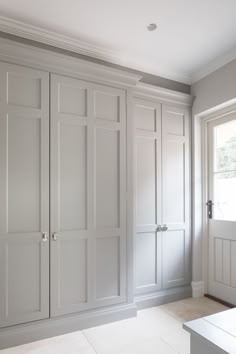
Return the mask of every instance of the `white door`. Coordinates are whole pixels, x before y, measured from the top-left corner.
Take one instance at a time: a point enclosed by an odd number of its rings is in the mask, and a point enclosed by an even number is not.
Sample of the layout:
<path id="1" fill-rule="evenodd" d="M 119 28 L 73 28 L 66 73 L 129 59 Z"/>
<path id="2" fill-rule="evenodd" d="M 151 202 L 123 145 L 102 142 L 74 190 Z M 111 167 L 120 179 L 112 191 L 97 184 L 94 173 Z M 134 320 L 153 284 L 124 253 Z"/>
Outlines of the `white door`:
<path id="1" fill-rule="evenodd" d="M 41 319 L 49 317 L 49 242 L 48 238 L 49 230 L 49 73 L 4 63 L 0 63 L 0 327 Z"/>
<path id="2" fill-rule="evenodd" d="M 208 214 L 209 250 L 209 264 L 208 293 L 213 296 L 235 305 L 236 305 L 236 115 L 235 112 L 214 120 L 208 123 Z"/>
<path id="3" fill-rule="evenodd" d="M 126 150 L 126 132 L 125 91 L 82 81 L 75 79 L 51 74 L 51 233 L 51 315 L 54 316 L 81 311 L 95 307 L 110 305 L 126 301 Z"/>

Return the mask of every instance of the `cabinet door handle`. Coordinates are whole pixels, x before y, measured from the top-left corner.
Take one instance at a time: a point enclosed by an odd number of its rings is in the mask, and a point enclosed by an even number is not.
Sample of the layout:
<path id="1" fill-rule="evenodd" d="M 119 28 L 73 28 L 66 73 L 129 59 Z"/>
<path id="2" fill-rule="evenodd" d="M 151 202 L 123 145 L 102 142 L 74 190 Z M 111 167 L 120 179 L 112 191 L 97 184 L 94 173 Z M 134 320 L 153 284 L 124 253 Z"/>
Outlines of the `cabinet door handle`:
<path id="1" fill-rule="evenodd" d="M 167 225 L 165 223 L 162 227 L 162 231 L 167 231 L 168 229 Z"/>
<path id="2" fill-rule="evenodd" d="M 157 232 L 161 232 L 162 230 L 162 229 L 161 225 L 157 225 L 156 233 Z"/>
<path id="3" fill-rule="evenodd" d="M 54 232 L 52 235 L 52 237 L 53 241 L 57 241 L 58 237 L 59 236 L 57 232 Z"/>
<path id="4" fill-rule="evenodd" d="M 48 238 L 48 236 L 47 232 L 43 232 L 42 235 L 42 240 L 43 242 L 47 242 Z"/>

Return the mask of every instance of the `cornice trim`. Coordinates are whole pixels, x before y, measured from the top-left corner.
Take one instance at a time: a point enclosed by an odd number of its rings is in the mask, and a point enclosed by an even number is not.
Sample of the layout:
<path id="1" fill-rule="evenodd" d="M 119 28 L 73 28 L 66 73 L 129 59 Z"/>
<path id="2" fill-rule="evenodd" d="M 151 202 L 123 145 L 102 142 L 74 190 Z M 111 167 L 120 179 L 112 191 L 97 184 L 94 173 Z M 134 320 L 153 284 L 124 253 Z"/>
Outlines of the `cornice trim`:
<path id="1" fill-rule="evenodd" d="M 216 71 L 222 67 L 226 65 L 235 59 L 236 59 L 236 48 L 233 48 L 233 49 L 229 51 L 225 54 L 221 56 L 217 57 L 217 58 L 210 62 L 202 68 L 194 73 L 193 72 L 191 83 L 192 81 L 192 84 L 196 83 L 196 82 L 205 77 Z"/>
<path id="2" fill-rule="evenodd" d="M 49 50 L 43 49 L 13 41 L 5 38 L 0 38 L 0 60 L 12 63 L 31 67 L 55 73 L 57 73 L 92 81 L 118 86 L 132 87 L 136 86 L 137 82 L 141 80 L 142 76 L 109 67 L 104 65 L 98 64 L 85 60 L 72 57 L 68 55 L 60 54 Z"/>
<path id="3" fill-rule="evenodd" d="M 129 57 L 124 58 L 121 52 L 116 50 L 112 50 L 102 46 L 94 44 L 75 38 L 44 29 L 40 27 L 29 24 L 3 16 L 0 16 L 0 31 L 17 36 L 59 48 L 95 58 L 119 65 L 121 65 L 140 71 L 144 71 L 147 73 L 165 78 L 171 80 L 183 83 L 190 84 L 191 80 L 190 76 L 186 74 L 168 73 L 166 71 L 160 70 L 152 66 L 151 68 L 145 68 L 145 65 L 138 64 L 133 58 Z"/>
<path id="4" fill-rule="evenodd" d="M 163 88 L 147 84 L 140 82 L 139 81 L 134 89 L 133 88 L 133 93 L 134 97 L 143 98 L 145 98 L 151 100 L 151 99 L 172 104 L 179 104 L 189 106 L 191 106 L 193 101 L 193 96 L 176 91 Z"/>

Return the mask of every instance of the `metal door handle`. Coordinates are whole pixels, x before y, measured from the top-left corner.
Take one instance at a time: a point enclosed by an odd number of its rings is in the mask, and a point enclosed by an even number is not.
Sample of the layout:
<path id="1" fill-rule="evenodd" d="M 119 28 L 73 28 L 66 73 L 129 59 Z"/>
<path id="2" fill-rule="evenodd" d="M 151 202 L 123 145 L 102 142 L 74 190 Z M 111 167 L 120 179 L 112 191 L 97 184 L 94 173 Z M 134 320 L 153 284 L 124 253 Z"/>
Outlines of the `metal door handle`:
<path id="1" fill-rule="evenodd" d="M 59 236 L 57 232 L 54 232 L 52 235 L 52 237 L 53 241 L 57 241 L 58 237 Z"/>
<path id="2" fill-rule="evenodd" d="M 167 225 L 165 223 L 162 227 L 162 231 L 167 231 L 168 229 Z"/>
<path id="3" fill-rule="evenodd" d="M 212 208 L 214 204 L 212 201 L 213 200 L 208 200 L 206 204 L 207 208 L 208 218 L 211 219 L 212 219 L 212 217 L 213 213 Z"/>
<path id="4" fill-rule="evenodd" d="M 47 232 L 43 232 L 42 235 L 42 240 L 43 242 L 47 242 L 48 238 L 48 236 Z"/>
<path id="5" fill-rule="evenodd" d="M 157 225 L 156 233 L 157 232 L 161 232 L 162 230 L 162 229 L 161 225 Z"/>

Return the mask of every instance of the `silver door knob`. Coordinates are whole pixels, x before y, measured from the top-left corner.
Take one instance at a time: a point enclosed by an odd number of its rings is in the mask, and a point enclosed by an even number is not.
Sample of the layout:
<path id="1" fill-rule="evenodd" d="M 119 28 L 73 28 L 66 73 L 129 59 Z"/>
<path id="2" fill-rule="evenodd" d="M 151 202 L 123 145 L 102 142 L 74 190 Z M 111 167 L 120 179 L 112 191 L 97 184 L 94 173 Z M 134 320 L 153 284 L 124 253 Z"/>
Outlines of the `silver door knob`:
<path id="1" fill-rule="evenodd" d="M 156 233 L 157 232 L 161 232 L 162 230 L 162 229 L 161 225 L 157 225 Z"/>
<path id="2" fill-rule="evenodd" d="M 165 223 L 162 227 L 162 231 L 167 231 L 168 229 L 167 225 Z"/>
<path id="3" fill-rule="evenodd" d="M 47 232 L 43 232 L 42 235 L 42 240 L 43 242 L 47 242 L 48 238 L 48 236 Z"/>
<path id="4" fill-rule="evenodd" d="M 52 235 L 52 237 L 53 241 L 57 241 L 58 237 L 59 236 L 57 232 L 54 232 Z"/>

